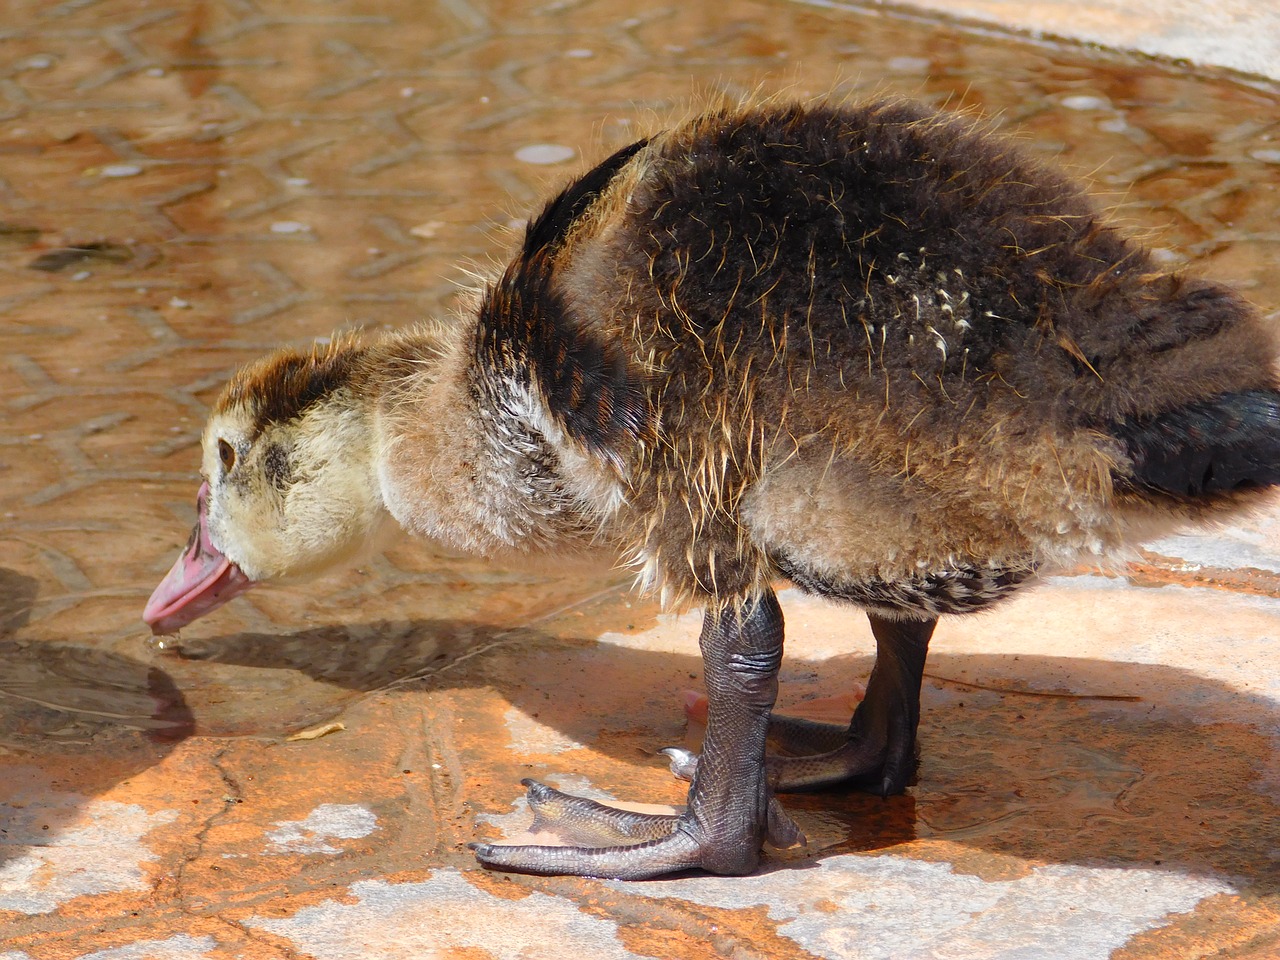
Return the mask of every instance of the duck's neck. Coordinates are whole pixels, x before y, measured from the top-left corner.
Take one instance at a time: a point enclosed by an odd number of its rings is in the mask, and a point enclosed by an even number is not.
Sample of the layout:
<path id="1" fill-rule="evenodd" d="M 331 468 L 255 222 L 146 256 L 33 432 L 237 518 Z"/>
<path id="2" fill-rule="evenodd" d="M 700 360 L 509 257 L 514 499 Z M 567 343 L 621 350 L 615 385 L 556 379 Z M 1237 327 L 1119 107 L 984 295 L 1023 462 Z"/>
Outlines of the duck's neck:
<path id="1" fill-rule="evenodd" d="M 399 333 L 385 343 L 375 374 L 380 386 L 376 411 L 375 440 L 377 479 L 386 508 L 407 532 L 442 542 L 457 550 L 489 556 L 513 553 L 535 553 L 591 541 L 598 523 L 564 478 L 564 455 L 524 389 L 513 383 L 495 383 L 474 358 L 469 330 L 453 332 L 445 343 L 427 333 Z"/>

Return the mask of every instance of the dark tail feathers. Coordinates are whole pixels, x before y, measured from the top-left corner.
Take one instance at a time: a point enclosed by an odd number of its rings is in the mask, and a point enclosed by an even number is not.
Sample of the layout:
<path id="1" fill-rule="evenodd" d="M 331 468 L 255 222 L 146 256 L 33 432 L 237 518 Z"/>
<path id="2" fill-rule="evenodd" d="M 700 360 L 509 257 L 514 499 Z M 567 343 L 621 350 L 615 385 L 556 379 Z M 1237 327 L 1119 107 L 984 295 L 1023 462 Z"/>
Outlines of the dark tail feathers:
<path id="1" fill-rule="evenodd" d="M 1280 392 L 1257 390 L 1224 395 L 1144 419 L 1117 423 L 1112 433 L 1125 443 L 1134 468 L 1132 474 L 1117 478 L 1118 483 L 1183 499 L 1192 499 L 1244 489 L 1280 484 Z"/>

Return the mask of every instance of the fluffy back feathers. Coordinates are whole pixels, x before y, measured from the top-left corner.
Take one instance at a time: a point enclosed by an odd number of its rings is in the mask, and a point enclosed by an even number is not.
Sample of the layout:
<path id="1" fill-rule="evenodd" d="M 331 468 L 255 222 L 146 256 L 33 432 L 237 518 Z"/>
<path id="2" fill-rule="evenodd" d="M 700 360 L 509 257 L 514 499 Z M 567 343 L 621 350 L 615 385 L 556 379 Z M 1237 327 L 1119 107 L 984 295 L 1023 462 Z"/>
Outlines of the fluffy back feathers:
<path id="1" fill-rule="evenodd" d="M 621 149 L 566 188 L 528 226 L 522 251 L 497 283 L 488 288 L 481 305 L 476 333 L 476 352 L 491 376 L 510 377 L 537 393 L 561 429 L 588 449 L 620 467 L 621 448 L 644 431 L 648 416 L 641 375 L 629 368 L 622 351 L 579 322 L 564 294 L 555 286 L 555 257 L 570 230 L 619 171 L 648 141 L 641 140 Z"/>

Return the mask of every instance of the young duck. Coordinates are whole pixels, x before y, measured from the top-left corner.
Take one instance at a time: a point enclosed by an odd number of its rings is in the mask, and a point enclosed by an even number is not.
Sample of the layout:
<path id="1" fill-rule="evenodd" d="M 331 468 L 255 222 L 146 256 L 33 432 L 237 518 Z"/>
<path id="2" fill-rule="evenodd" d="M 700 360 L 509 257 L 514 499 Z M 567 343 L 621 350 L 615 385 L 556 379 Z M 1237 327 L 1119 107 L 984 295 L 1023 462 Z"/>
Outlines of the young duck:
<path id="1" fill-rule="evenodd" d="M 693 779 L 686 812 L 673 818 L 623 813 L 531 783 L 528 796 L 540 823 L 573 846 L 474 845 L 483 863 L 526 871 L 640 878 L 691 868 L 738 875 L 755 869 L 763 840 L 784 844 L 800 839 L 773 792 L 847 781 L 898 793 L 912 774 L 922 668 L 937 617 L 986 609 L 1050 567 L 1103 560 L 1170 526 L 1243 510 L 1280 477 L 1280 406 L 1272 342 L 1251 307 L 1226 288 L 1164 269 L 1107 223 L 1081 189 L 971 123 L 899 101 L 854 106 L 783 106 L 715 112 L 620 150 L 569 186 L 528 227 L 522 248 L 469 317 L 440 339 L 422 330 L 340 340 L 309 354 L 285 350 L 239 372 L 216 403 L 206 430 L 198 522 L 187 549 L 151 599 L 144 616 L 157 633 L 177 629 L 256 583 L 317 573 L 356 555 L 390 516 L 406 531 L 486 555 L 612 550 L 669 602 L 701 605 L 709 722 L 701 756 L 671 750 L 674 770 Z M 867 611 L 878 650 L 866 695 L 846 731 L 772 717 L 784 624 L 771 584 L 778 578 Z M 807 757 L 765 757 L 770 724 Z"/>

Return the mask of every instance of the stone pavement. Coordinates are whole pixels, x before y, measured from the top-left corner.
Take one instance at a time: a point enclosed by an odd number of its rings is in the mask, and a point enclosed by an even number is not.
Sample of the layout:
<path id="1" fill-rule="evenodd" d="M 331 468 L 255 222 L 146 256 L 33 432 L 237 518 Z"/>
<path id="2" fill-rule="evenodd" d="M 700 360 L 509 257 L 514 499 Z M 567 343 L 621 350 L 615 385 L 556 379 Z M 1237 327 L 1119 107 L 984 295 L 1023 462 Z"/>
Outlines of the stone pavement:
<path id="1" fill-rule="evenodd" d="M 1032 39 L 1067 39 L 1113 50 L 1134 51 L 1199 67 L 1219 67 L 1276 80 L 1280 78 L 1280 4 L 1273 0 L 1215 0 L 1211 4 L 1190 0 L 895 0 L 898 12 L 906 14 L 921 10 L 930 15 L 942 14 L 957 19 L 971 29 L 994 29 L 1003 32 L 1017 31 Z M 837 0 L 799 0 L 837 9 L 846 5 Z"/>
<path id="2" fill-rule="evenodd" d="M 779 0 L 727 0 L 709 7 L 574 0 L 536 5 L 459 0 L 10 0 L 0 33 L 0 960 L 144 960 L 619 957 L 702 958 L 1277 958 L 1280 937 L 1280 507 L 1231 529 L 1157 542 L 1124 577 L 1076 571 L 981 617 L 943 622 L 929 663 L 919 784 L 897 799 L 836 792 L 788 799 L 810 848 L 772 856 L 758 876 L 628 884 L 478 871 L 464 844 L 527 827 L 518 781 L 527 775 L 602 797 L 680 803 L 683 792 L 654 750 L 697 738 L 684 724 L 681 691 L 699 686 L 695 617 L 663 616 L 616 572 L 530 573 L 472 563 L 403 541 L 364 568 L 310 587 L 255 591 L 187 631 L 172 650 L 151 646 L 139 619 L 143 601 L 182 545 L 193 516 L 200 423 L 218 384 L 239 364 L 282 342 L 306 344 L 337 329 L 449 316 L 468 274 L 504 256 L 512 229 L 559 180 L 692 101 L 784 90 L 795 96 L 887 90 L 996 114 L 1034 149 L 1085 175 L 1164 260 L 1233 282 L 1280 320 L 1280 108 L 1276 91 L 1114 55 L 958 32 L 940 24 Z M 785 591 L 790 643 L 781 699 L 796 712 L 846 717 L 873 648 L 863 619 Z"/>

